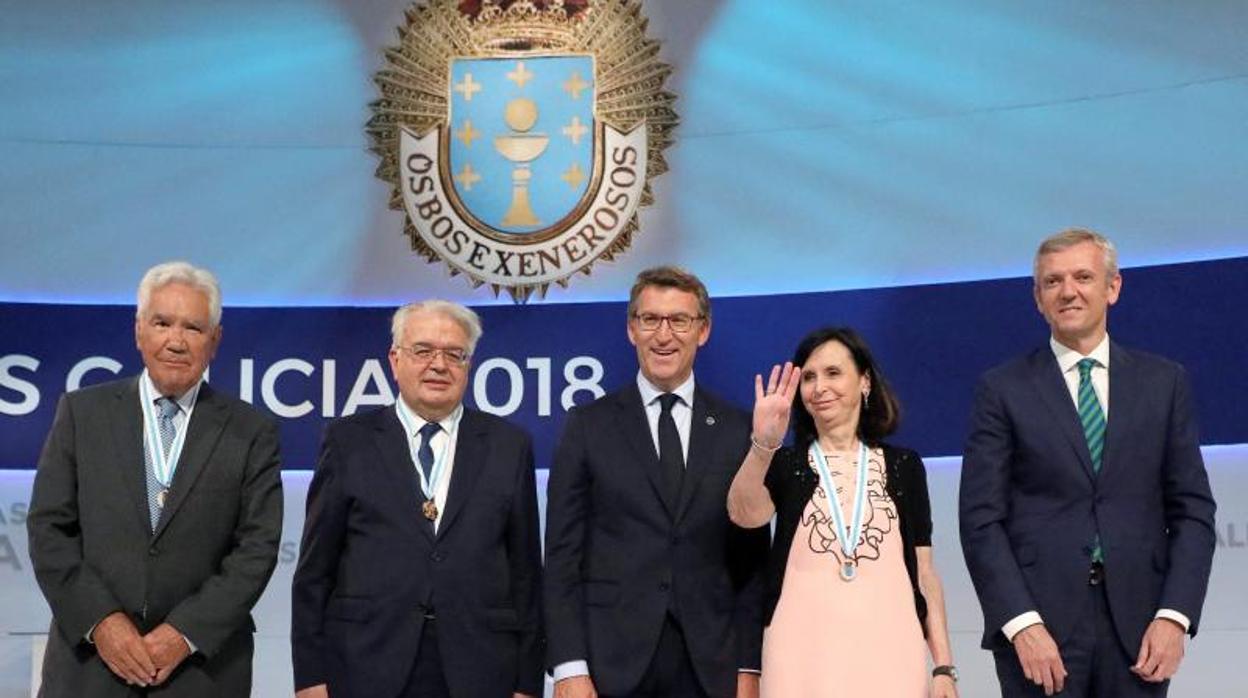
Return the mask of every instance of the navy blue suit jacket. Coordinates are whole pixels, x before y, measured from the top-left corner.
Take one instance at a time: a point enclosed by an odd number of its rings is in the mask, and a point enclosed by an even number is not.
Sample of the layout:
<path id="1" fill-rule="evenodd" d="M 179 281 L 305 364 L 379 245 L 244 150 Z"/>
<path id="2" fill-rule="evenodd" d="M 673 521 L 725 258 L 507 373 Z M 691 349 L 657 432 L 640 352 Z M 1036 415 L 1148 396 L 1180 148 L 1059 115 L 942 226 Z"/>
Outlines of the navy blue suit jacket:
<path id="1" fill-rule="evenodd" d="M 744 413 L 698 388 L 693 400 L 687 463 L 680 496 L 673 502 L 664 497 L 662 472 L 638 388 L 635 384 L 570 412 L 553 462 L 548 485 L 545 597 L 550 667 L 576 659 L 586 659 L 598 692 L 619 695 L 634 690 L 653 657 L 667 612 L 672 611 L 680 620 L 693 665 L 703 687 L 713 696 L 735 695 L 737 669 L 761 667 L 761 566 L 767 557 L 768 528 L 745 530 L 729 522 L 726 505 L 728 488 L 749 446 L 750 423 Z"/>
<path id="2" fill-rule="evenodd" d="M 333 421 L 328 427 L 310 490 L 299 563 L 293 579 L 291 636 L 296 689 L 327 682 L 330 696 L 380 698 L 399 694 L 411 672 L 428 610 L 435 612 L 444 674 L 452 696 L 493 698 L 517 691 L 540 696 L 543 688 L 540 623 L 540 541 L 532 448 L 528 434 L 499 418 L 466 408 L 458 428 L 454 464 L 445 508 L 436 535 L 430 522 L 422 516 L 419 484 L 405 436 L 393 406 Z"/>
<path id="3" fill-rule="evenodd" d="M 1189 385 L 1181 365 L 1111 342 L 1108 372 L 1110 403 L 1101 471 L 1096 475 L 1076 410 L 1053 353 L 1047 345 L 1026 356 L 990 370 L 980 379 L 963 463 L 960 496 L 960 527 L 964 555 L 985 616 L 984 648 L 1008 649 L 1001 627 L 1025 611 L 1038 611 L 1058 643 L 1069 636 L 1085 606 L 1092 542 L 1099 531 L 1104 555 L 1109 605 L 1119 639 L 1130 657 L 1138 651 L 1145 629 L 1160 607 L 1185 613 L 1196 633 L 1215 546 L 1214 505 L 1200 450 Z"/>

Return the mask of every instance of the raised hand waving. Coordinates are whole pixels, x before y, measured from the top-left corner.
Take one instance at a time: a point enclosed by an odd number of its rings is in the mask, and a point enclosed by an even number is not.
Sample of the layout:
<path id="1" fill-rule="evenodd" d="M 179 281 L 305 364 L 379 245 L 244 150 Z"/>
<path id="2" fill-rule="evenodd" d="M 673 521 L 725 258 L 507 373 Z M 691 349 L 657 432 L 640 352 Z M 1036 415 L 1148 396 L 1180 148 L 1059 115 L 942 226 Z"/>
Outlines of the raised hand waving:
<path id="1" fill-rule="evenodd" d="M 764 450 L 774 450 L 780 446 L 787 430 L 792 402 L 800 383 L 801 367 L 795 366 L 789 361 L 782 366 L 774 365 L 765 387 L 761 373 L 755 375 L 755 404 L 753 414 L 753 438 L 755 446 Z"/>

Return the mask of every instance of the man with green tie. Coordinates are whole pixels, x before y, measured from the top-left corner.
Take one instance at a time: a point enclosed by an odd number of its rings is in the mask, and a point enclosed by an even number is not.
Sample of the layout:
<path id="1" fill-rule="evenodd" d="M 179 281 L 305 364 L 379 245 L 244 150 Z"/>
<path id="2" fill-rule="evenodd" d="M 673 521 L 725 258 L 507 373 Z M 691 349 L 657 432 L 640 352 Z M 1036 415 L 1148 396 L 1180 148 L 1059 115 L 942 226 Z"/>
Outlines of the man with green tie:
<path id="1" fill-rule="evenodd" d="M 1192 398 L 1184 369 L 1174 362 L 1119 345 L 1107 336 L 1107 315 L 1123 288 L 1113 244 L 1102 235 L 1086 229 L 1069 229 L 1042 242 L 1034 261 L 1034 299 L 1052 332 L 1048 345 L 984 373 L 979 383 L 962 468 L 960 519 L 963 550 L 985 617 L 983 647 L 993 652 L 1004 696 L 1163 696 L 1184 652 L 1184 637 L 1197 631 L 1215 544 L 1214 505 L 1199 447 Z"/>

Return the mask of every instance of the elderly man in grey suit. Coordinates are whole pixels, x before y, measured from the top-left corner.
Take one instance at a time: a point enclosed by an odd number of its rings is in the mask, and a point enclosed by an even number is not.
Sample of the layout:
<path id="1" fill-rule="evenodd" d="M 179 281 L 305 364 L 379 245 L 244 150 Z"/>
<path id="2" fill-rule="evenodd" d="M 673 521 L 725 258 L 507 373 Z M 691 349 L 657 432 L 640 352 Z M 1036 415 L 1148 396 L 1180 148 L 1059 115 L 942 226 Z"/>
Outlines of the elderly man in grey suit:
<path id="1" fill-rule="evenodd" d="M 222 337 L 220 292 L 213 274 L 179 261 L 150 268 L 139 286 L 135 336 L 146 369 L 138 376 L 64 394 L 38 464 L 28 521 L 29 547 L 36 578 L 54 614 L 43 664 L 41 696 L 138 696 L 159 685 L 161 696 L 187 697 L 246 696 L 250 692 L 254 626 L 250 613 L 275 567 L 283 515 L 276 425 L 245 403 L 215 391 L 202 379 Z"/>

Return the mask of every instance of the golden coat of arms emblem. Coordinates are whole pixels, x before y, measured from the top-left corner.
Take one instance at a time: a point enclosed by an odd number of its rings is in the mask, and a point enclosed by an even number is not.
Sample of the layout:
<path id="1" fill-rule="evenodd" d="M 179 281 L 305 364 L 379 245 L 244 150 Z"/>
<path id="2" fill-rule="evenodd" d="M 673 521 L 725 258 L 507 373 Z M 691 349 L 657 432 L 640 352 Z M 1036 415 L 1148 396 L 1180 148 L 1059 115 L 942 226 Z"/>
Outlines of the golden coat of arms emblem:
<path id="1" fill-rule="evenodd" d="M 667 169 L 663 156 L 678 121 L 672 105 L 676 97 L 663 89 L 672 68 L 658 60 L 659 43 L 647 38 L 639 0 L 431 0 L 408 9 L 398 46 L 386 51 L 386 66 L 374 76 L 381 93 L 368 126 L 373 151 L 382 159 L 376 174 L 392 185 L 390 207 L 405 211 L 405 232 L 413 249 L 431 263 L 444 262 L 452 275 L 465 275 L 476 288 L 487 284 L 496 295 L 505 289 L 517 303 L 545 294 L 552 283 L 566 287 L 574 273 L 588 274 L 596 260 L 610 260 L 627 249 L 638 226 L 637 207 L 653 203 L 649 180 Z"/>

